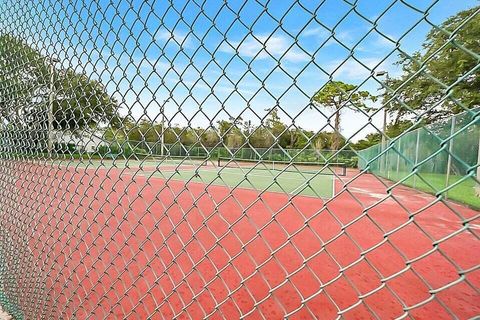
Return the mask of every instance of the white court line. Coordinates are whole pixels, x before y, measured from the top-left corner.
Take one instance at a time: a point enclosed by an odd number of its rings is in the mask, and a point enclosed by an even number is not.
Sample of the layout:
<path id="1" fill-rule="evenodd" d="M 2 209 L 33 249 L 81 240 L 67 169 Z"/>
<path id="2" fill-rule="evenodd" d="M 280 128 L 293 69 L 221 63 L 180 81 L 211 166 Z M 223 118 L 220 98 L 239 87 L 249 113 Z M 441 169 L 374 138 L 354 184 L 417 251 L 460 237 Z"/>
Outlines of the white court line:
<path id="1" fill-rule="evenodd" d="M 308 188 L 302 188 L 306 185 L 305 182 L 306 180 L 301 178 L 285 177 L 280 175 L 276 177 L 287 180 L 301 181 L 301 184 L 296 186 L 293 190 L 287 191 L 288 194 L 294 194 L 304 196 L 309 196 L 301 193 Z M 211 173 L 218 173 L 222 174 L 222 171 L 226 171 L 225 174 L 245 176 L 245 173 L 241 172 L 232 172 L 228 169 L 234 170 L 238 170 L 238 168 L 224 168 L 221 170 L 209 169 L 199 170 L 200 176 L 202 172 Z M 314 196 L 315 198 L 319 197 L 323 199 L 329 199 L 334 196 L 335 184 L 334 175 L 318 175 L 313 179 L 320 177 L 326 177 L 332 184 L 333 192 L 331 196 L 326 196 L 318 195 Z M 179 170 L 172 169 L 170 170 L 161 170 L 164 172 L 175 172 L 175 175 L 167 175 L 169 179 L 177 179 L 181 177 L 175 178 L 176 174 L 180 176 L 184 173 L 184 174 L 195 173 L 191 170 Z M 249 173 L 246 176 L 250 176 L 262 178 L 273 178 L 276 176 L 268 175 L 261 175 Z M 309 188 L 315 191 L 315 188 L 310 185 Z M 257 189 L 254 185 L 252 189 Z M 293 173 L 288 171 L 284 173 Z M 277 192 L 275 191 L 268 191 L 271 192 Z M 250 189 L 252 187 L 246 187 Z M 242 181 L 243 184 L 245 181 Z M 309 180 L 310 182 L 313 180 Z"/>
<path id="2" fill-rule="evenodd" d="M 280 178 L 287 180 L 291 180 L 302 181 L 302 183 L 298 186 L 296 186 L 293 190 L 288 192 L 289 193 L 294 193 L 298 192 L 302 192 L 305 188 L 302 187 L 306 185 L 306 180 L 301 178 L 296 178 L 282 177 L 281 175 L 277 176 L 267 175 L 257 175 L 249 173 L 247 173 L 247 176 L 261 177 Z M 335 193 L 335 182 L 332 174 L 331 176 L 330 180 L 332 184 L 332 197 Z M 245 175 L 245 174 L 241 172 L 237 172 L 231 173 L 233 172 L 228 172 L 228 174 L 237 175 Z M 330 176 L 331 175 L 317 175 L 313 180 L 319 177 L 330 177 Z M 223 171 L 227 169 L 237 170 L 240 168 L 225 168 L 221 171 Z M 220 172 L 216 170 L 202 170 L 204 171 L 213 172 Z M 291 172 L 285 171 L 281 173 L 291 173 L 293 172 Z M 298 172 L 294 172 L 292 173 L 299 174 L 301 173 Z M 311 185 L 309 188 L 314 189 Z M 312 180 L 313 179 L 308 180 L 311 182 Z M 264 169 L 259 169 L 262 170 Z"/>
<path id="3" fill-rule="evenodd" d="M 252 174 L 251 171 L 245 173 L 243 172 L 227 172 L 227 174 L 236 175 L 250 176 L 257 177 L 262 177 L 279 178 L 289 180 L 294 180 L 305 181 L 305 179 L 301 177 L 299 178 L 289 177 L 285 177 L 280 174 L 281 175 L 266 175 Z M 199 170 L 199 173 L 204 172 L 209 172 L 220 173 L 220 174 L 228 169 L 233 170 L 240 170 L 237 168 L 225 168 L 220 171 L 218 170 Z M 293 174 L 301 174 L 298 172 L 294 172 L 285 171 L 281 173 Z M 332 175 L 317 175 L 314 179 L 321 177 L 329 177 Z M 185 172 L 189 172 L 186 169 Z M 172 172 L 176 170 L 171 170 Z M 264 169 L 259 169 L 262 170 Z M 308 180 L 311 181 L 313 180 Z"/>

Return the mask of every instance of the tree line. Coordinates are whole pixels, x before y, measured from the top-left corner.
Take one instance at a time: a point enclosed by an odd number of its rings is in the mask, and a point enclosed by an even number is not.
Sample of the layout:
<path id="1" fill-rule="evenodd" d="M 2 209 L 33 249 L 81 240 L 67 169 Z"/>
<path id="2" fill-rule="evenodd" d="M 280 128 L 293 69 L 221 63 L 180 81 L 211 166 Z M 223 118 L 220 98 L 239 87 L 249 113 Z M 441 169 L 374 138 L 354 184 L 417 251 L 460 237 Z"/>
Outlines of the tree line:
<path id="1" fill-rule="evenodd" d="M 146 120 L 141 120 L 137 122 L 132 119 L 125 118 L 121 128 L 108 128 L 104 134 L 105 138 L 110 141 L 143 141 L 151 143 L 159 143 L 163 134 L 164 144 L 174 144 L 179 142 L 184 145 L 192 146 L 199 143 L 203 146 L 208 148 L 222 146 L 234 149 L 244 146 L 250 146 L 256 148 L 262 148 L 279 147 L 287 149 L 300 149 L 311 146 L 316 149 L 331 149 L 336 137 L 333 132 L 317 132 L 296 127 L 290 128 L 280 120 L 277 109 L 272 109 L 263 124 L 255 126 L 249 121 L 245 121 L 241 119 L 231 120 L 219 120 L 208 128 L 183 126 L 168 126 L 162 127 L 161 123 L 153 122 Z M 344 143 L 345 139 L 340 136 L 340 142 Z"/>

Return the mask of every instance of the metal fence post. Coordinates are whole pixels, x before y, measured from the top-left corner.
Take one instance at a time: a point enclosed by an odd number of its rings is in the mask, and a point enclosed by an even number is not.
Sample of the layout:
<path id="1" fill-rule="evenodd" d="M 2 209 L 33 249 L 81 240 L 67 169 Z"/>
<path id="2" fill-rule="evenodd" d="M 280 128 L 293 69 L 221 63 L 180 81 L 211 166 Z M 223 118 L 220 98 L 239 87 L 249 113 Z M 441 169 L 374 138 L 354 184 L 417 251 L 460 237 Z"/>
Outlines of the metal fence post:
<path id="1" fill-rule="evenodd" d="M 386 176 L 389 180 L 390 176 L 390 172 L 389 167 L 390 163 L 389 159 L 391 150 L 387 148 L 391 147 L 390 146 L 390 142 L 391 141 L 387 140 L 386 148 L 387 150 L 385 156 L 386 157 L 385 162 L 385 171 L 384 176 Z"/>
<path id="2" fill-rule="evenodd" d="M 415 156 L 415 163 L 414 161 L 415 167 L 418 163 L 419 151 L 419 149 L 420 133 L 421 129 L 419 129 L 421 128 L 417 129 L 416 139 Z M 413 177 L 413 187 L 416 188 L 416 186 L 417 172 Z M 418 168 L 417 169 L 418 171 Z"/>
<path id="3" fill-rule="evenodd" d="M 48 121 L 48 156 L 51 157 L 52 155 L 53 150 L 54 128 L 53 124 L 54 120 L 54 112 L 53 107 L 55 91 L 55 86 L 54 88 L 55 82 L 55 68 L 53 63 L 57 61 L 52 59 L 50 62 L 50 85 L 49 100 L 47 113 Z"/>
<path id="4" fill-rule="evenodd" d="M 161 139 L 160 144 L 161 148 L 160 150 L 160 154 L 163 158 L 164 154 L 165 144 L 165 131 L 166 133 L 165 126 L 165 104 L 163 104 L 160 111 L 162 115 L 161 118 Z"/>
<path id="5" fill-rule="evenodd" d="M 476 177 L 478 181 L 480 178 L 480 133 L 479 136 L 479 140 L 477 152 L 477 164 Z M 478 183 L 477 182 L 475 188 L 475 192 L 478 198 L 479 196 L 480 198 L 480 184 Z"/>
<path id="6" fill-rule="evenodd" d="M 452 158 L 451 155 L 453 148 L 453 139 L 451 138 L 448 143 L 449 143 L 447 159 L 447 165 L 445 183 L 445 187 L 449 187 L 449 182 L 451 167 Z M 455 132 L 455 116 L 451 118 L 451 124 L 450 137 L 452 137 Z M 445 194 L 445 199 L 448 199 L 448 191 L 446 191 Z"/>
<path id="7" fill-rule="evenodd" d="M 400 163 L 400 159 L 401 143 L 401 137 L 398 141 L 397 159 L 396 170 L 397 178 L 398 180 L 399 169 Z"/>

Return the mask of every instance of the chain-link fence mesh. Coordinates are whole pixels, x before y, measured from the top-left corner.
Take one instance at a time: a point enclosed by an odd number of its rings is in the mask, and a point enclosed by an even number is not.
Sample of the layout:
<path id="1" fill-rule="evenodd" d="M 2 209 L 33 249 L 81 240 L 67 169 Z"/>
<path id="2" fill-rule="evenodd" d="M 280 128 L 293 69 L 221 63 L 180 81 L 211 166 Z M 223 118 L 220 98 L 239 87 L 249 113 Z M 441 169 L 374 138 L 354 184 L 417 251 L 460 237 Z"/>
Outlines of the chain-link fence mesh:
<path id="1" fill-rule="evenodd" d="M 480 314 L 480 261 L 478 180 L 479 160 L 479 8 L 470 3 L 443 1 L 211 1 L 190 0 L 174 1 L 97 1 L 8 0 L 0 2 L 0 306 L 17 319 L 189 318 L 193 319 L 420 318 L 474 318 Z"/>

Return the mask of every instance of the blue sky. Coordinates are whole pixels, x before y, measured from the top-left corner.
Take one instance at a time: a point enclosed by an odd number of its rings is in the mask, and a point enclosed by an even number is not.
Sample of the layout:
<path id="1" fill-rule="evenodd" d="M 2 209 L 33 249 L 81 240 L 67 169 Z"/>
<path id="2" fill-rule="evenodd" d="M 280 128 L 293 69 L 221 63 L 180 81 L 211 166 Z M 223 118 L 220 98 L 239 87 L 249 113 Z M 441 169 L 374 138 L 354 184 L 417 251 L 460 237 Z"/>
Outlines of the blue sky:
<path id="1" fill-rule="evenodd" d="M 285 122 L 313 130 L 329 129 L 327 118 L 332 112 L 305 109 L 311 96 L 330 79 L 361 85 L 361 89 L 378 95 L 381 79 L 371 77 L 372 70 L 387 70 L 393 77 L 401 72 L 393 64 L 397 59 L 396 45 L 407 54 L 419 49 L 432 23 L 437 24 L 459 11 L 477 5 L 477 1 L 426 0 L 394 1 L 345 1 L 339 0 L 295 1 L 291 0 L 261 1 L 178 0 L 172 1 L 113 1 L 101 0 L 97 1 L 78 1 L 73 5 L 60 1 L 41 1 L 32 11 L 32 27 L 24 35 L 30 43 L 41 44 L 42 51 L 60 58 L 64 65 L 84 72 L 94 78 L 100 79 L 122 104 L 122 113 L 130 112 L 137 118 L 146 113 L 150 119 L 159 121 L 162 105 L 171 125 L 206 126 L 221 119 L 240 116 L 257 124 L 266 113 L 265 109 L 278 106 L 283 110 L 279 113 Z M 371 125 L 359 131 L 368 120 L 366 116 L 345 111 L 343 115 L 342 133 L 355 141 L 376 129 Z M 380 129 L 380 120 L 378 115 L 371 120 Z M 56 18 L 46 19 L 47 14 Z M 50 22 L 50 27 L 42 32 Z"/>

